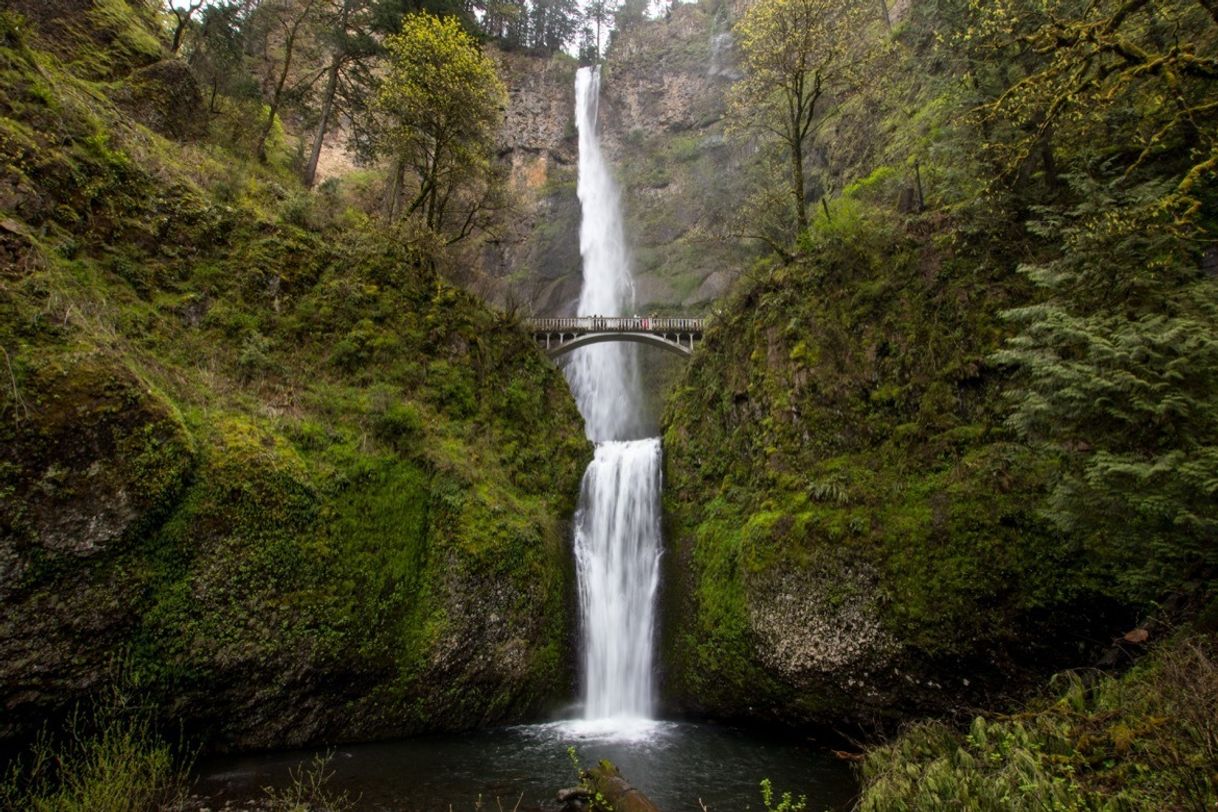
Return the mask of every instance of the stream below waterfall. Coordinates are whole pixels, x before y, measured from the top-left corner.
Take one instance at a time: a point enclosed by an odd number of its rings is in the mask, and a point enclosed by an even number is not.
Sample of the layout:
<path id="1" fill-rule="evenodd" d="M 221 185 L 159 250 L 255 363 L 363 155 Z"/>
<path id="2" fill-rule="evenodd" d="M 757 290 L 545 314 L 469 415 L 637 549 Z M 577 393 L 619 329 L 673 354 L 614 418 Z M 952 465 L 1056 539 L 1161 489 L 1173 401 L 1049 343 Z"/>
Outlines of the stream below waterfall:
<path id="1" fill-rule="evenodd" d="M 566 747 L 574 745 L 584 766 L 606 757 L 619 766 L 625 778 L 645 792 L 665 812 L 700 812 L 699 799 L 712 812 L 762 810 L 759 780 L 769 777 L 777 794 L 787 791 L 808 796 L 808 812 L 849 809 L 856 787 L 850 768 L 823 749 L 776 735 L 714 725 L 661 721 L 604 737 L 578 723 L 560 722 L 340 747 L 334 751 L 329 789 L 358 798 L 357 809 L 372 812 L 433 812 L 473 810 L 480 796 L 485 810 L 497 812 L 496 797 L 508 812 L 520 801 L 519 811 L 558 809 L 554 799 L 557 789 L 578 783 Z M 266 797 L 263 787 L 288 787 L 291 770 L 313 758 L 311 751 L 287 751 L 212 759 L 203 764 L 196 792 L 237 805 Z"/>

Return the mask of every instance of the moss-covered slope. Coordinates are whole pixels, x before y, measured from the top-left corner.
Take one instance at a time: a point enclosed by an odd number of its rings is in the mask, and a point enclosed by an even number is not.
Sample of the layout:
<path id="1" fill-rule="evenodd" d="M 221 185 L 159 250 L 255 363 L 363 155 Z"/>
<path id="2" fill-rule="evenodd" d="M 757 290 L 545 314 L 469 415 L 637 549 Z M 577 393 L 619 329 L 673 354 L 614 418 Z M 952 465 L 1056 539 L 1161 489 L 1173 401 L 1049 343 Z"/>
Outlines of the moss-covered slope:
<path id="1" fill-rule="evenodd" d="M 668 679 L 677 704 L 719 714 L 827 721 L 860 720 L 965 706 L 1026 685 L 1028 677 L 1092 646 L 1125 622 L 1096 565 L 1036 516 L 1049 465 L 1006 437 L 1002 429 L 1001 373 L 986 361 L 1001 344 L 1004 326 L 995 314 L 1027 295 L 1019 278 L 984 269 L 961 242 L 944 239 L 953 224 L 929 217 L 904 221 L 849 196 L 811 234 L 803 258 L 785 266 L 762 267 L 743 283 L 708 332 L 666 414 L 666 504 L 669 518 Z"/>
<path id="2" fill-rule="evenodd" d="M 246 163 L 211 136 L 187 145 L 165 140 L 131 118 L 126 72 L 160 56 L 119 64 L 120 37 L 79 38 L 73 51 L 48 35 L 54 29 L 5 12 L 0 18 L 0 342 L 4 350 L 0 408 L 0 737 L 23 736 L 122 672 L 192 732 L 218 745 L 263 746 L 461 727 L 521 717 L 569 690 L 567 606 L 569 571 L 565 530 L 588 449 L 564 382 L 518 327 L 428 272 L 429 260 L 330 196 L 296 192 L 291 173 Z M 118 28 L 148 34 L 138 13 L 117 0 L 96 4 Z"/>

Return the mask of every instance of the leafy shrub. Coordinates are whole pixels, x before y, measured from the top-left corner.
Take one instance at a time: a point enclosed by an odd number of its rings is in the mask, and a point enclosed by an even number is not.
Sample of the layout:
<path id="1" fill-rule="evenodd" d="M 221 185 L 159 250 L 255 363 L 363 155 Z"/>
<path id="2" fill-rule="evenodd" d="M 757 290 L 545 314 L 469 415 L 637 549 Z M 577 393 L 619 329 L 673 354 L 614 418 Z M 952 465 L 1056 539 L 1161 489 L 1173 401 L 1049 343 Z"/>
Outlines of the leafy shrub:
<path id="1" fill-rule="evenodd" d="M 133 706 L 125 695 L 117 690 L 90 714 L 75 713 L 69 718 L 64 735 L 54 738 L 44 731 L 25 760 L 13 764 L 0 786 L 0 808 L 41 812 L 133 812 L 180 807 L 189 791 L 189 765 L 158 735 L 150 715 L 142 708 Z"/>
<path id="2" fill-rule="evenodd" d="M 865 784 L 860 807 L 865 812 L 960 808 L 980 810 L 1042 810 L 1209 809 L 1218 801 L 1218 648 L 1213 634 L 1175 640 L 1124 677 L 1106 677 L 1090 683 L 1076 673 L 1061 676 L 1062 689 L 1057 698 L 1021 714 L 992 718 L 977 717 L 964 735 L 939 721 L 912 726 L 898 740 L 869 754 L 864 765 Z"/>
<path id="3" fill-rule="evenodd" d="M 408 402 L 397 402 L 390 405 L 374 418 L 373 425 L 374 433 L 378 440 L 387 443 L 400 452 L 418 443 L 422 436 L 424 424 L 421 412 L 417 406 Z"/>

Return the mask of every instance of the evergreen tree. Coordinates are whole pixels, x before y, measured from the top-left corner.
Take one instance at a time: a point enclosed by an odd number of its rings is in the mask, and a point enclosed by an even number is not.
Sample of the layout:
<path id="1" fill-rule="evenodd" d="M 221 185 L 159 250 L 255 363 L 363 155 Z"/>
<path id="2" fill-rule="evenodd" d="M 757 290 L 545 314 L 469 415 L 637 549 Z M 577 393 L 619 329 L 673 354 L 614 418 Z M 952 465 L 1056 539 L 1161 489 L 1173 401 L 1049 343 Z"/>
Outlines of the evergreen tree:
<path id="1" fill-rule="evenodd" d="M 1136 599 L 1151 599 L 1192 579 L 1210 578 L 1218 568 L 1218 280 L 1205 267 L 1207 252 L 1217 239 L 1215 171 L 1218 160 L 1218 18 L 1206 2 L 1175 0 L 1157 3 L 1104 0 L 1093 3 L 974 4 L 967 44 L 981 60 L 1003 55 L 1019 69 L 982 111 L 988 151 L 1007 186 L 1042 196 L 1028 225 L 1042 248 L 1022 269 L 1044 293 L 1039 303 L 1009 312 L 1020 331 L 998 359 L 1018 369 L 1010 424 L 1019 436 L 1050 454 L 1061 466 L 1045 511 L 1065 530 L 1088 543 L 1093 556 L 1119 564 L 1118 577 Z"/>

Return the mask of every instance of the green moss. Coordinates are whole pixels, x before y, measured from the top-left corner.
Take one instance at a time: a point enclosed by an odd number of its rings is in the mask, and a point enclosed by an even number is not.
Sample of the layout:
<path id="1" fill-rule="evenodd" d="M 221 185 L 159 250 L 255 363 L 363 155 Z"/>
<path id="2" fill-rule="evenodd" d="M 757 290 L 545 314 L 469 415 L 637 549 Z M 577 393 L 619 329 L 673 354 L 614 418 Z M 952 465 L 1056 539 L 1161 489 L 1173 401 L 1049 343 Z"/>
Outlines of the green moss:
<path id="1" fill-rule="evenodd" d="M 838 203 L 829 222 L 819 217 L 798 262 L 770 269 L 740 286 L 715 320 L 668 403 L 665 419 L 666 501 L 674 550 L 670 607 L 672 666 L 681 701 L 733 715 L 746 694 L 755 713 L 823 719 L 893 712 L 936 700 L 907 689 L 899 699 L 857 693 L 845 702 L 835 690 L 851 676 L 860 684 L 904 684 L 897 671 L 942 683 L 944 663 L 989 659 L 971 682 L 978 692 L 1011 673 L 991 669 L 1006 646 L 1027 646 L 1052 662 L 1053 618 L 1071 618 L 1084 625 L 1120 602 L 1104 585 L 1103 566 L 1054 533 L 1036 511 L 1052 472 L 1052 464 L 1006 438 L 1002 427 L 1001 374 L 981 360 L 1000 345 L 1003 333 L 994 315 L 1021 290 L 979 281 L 973 254 L 944 251 L 932 236 L 901 228 L 899 219 L 856 198 Z M 765 602 L 784 572 L 812 579 L 838 553 L 851 577 L 836 579 L 857 592 L 896 648 L 876 648 L 875 658 L 816 686 L 775 672 L 752 611 Z M 822 596 L 828 612 L 849 597 Z"/>
<path id="2" fill-rule="evenodd" d="M 433 275 L 431 258 L 406 248 L 369 218 L 333 212 L 280 169 L 249 163 L 220 147 L 176 145 L 130 123 L 91 82 L 46 51 L 20 51 L 7 35 L 0 51 L 0 103 L 7 114 L 0 132 L 0 183 L 20 191 L 12 219 L 35 238 L 13 243 L 15 275 L 0 291 L 0 336 L 16 385 L 0 387 L 0 493 L 5 494 L 4 529 L 18 532 L 23 581 L 5 600 L 4 646 L 44 621 L 55 635 L 39 652 L 48 691 L 28 691 L 0 736 L 20 735 L 23 724 L 65 708 L 118 652 L 129 647 L 131 666 L 151 696 L 204 741 L 261 746 L 463 727 L 520 717 L 568 690 L 570 569 L 563 540 L 589 449 L 565 382 L 516 323 Z M 100 553 L 58 556 L 37 493 L 89 516 L 122 515 Z M 3 672 L 7 685 L 27 685 L 31 673 Z M 71 436 L 85 441 L 86 454 L 66 450 Z M 99 15 L 121 12 L 118 1 L 97 6 Z M 138 36 L 115 48 L 142 48 Z"/>

